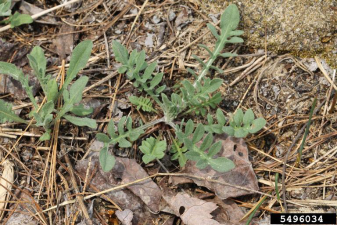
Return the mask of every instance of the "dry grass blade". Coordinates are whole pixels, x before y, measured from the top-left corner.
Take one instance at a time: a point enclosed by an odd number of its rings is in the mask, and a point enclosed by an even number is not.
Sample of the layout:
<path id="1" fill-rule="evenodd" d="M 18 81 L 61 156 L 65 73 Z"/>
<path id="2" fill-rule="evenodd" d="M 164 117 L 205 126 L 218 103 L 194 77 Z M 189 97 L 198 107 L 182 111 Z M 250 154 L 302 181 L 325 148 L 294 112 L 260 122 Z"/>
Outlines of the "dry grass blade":
<path id="1" fill-rule="evenodd" d="M 12 184 L 14 181 L 14 164 L 8 160 L 5 160 L 3 163 L 4 168 L 0 182 L 0 211 L 1 209 L 0 216 L 0 221 L 1 221 L 4 215 L 5 210 L 7 206 L 10 196 L 8 192 L 12 188 Z"/>

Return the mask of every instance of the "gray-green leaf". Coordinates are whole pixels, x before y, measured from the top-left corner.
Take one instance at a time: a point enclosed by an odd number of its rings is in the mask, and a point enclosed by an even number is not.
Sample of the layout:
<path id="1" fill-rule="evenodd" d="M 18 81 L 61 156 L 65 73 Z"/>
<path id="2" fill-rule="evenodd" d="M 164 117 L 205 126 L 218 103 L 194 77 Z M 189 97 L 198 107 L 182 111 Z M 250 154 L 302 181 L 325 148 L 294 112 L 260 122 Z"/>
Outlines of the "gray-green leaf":
<path id="1" fill-rule="evenodd" d="M 252 125 L 250 129 L 249 130 L 250 133 L 255 133 L 262 129 L 266 124 L 266 120 L 262 118 L 257 118 L 259 119 L 255 119 L 252 123 Z"/>
<path id="2" fill-rule="evenodd" d="M 84 118 L 67 115 L 64 115 L 63 117 L 75 125 L 80 126 L 85 126 L 95 129 L 97 128 L 97 125 L 96 120 L 84 117 Z"/>
<path id="3" fill-rule="evenodd" d="M 235 166 L 234 162 L 227 158 L 223 157 L 219 157 L 215 159 L 213 159 L 210 161 L 209 162 L 210 166 L 215 170 L 219 172 L 226 172 L 231 170 L 235 168 Z"/>
<path id="4" fill-rule="evenodd" d="M 85 106 L 82 104 L 78 104 L 80 105 L 73 106 L 72 110 L 70 111 L 74 114 L 78 116 L 86 116 L 93 113 L 93 111 L 94 111 L 92 107 Z"/>
<path id="5" fill-rule="evenodd" d="M 106 172 L 110 171 L 114 166 L 116 161 L 114 156 L 113 156 L 108 152 L 108 148 L 106 145 L 101 149 L 99 157 L 99 161 L 103 171 Z"/>
<path id="6" fill-rule="evenodd" d="M 1 99 L 0 100 L 0 122 L 2 123 L 15 121 L 16 122 L 23 123 L 27 123 L 26 121 L 22 119 L 18 116 L 12 111 L 12 105 L 8 103 Z"/>
<path id="7" fill-rule="evenodd" d="M 150 137 L 143 141 L 142 144 L 139 148 L 144 154 L 143 158 L 142 158 L 144 163 L 146 164 L 155 159 L 159 159 L 163 158 L 165 154 L 164 151 L 165 151 L 167 146 L 166 141 L 161 141 L 152 137 Z"/>
<path id="8" fill-rule="evenodd" d="M 69 67 L 66 74 L 66 79 L 63 86 L 63 90 L 64 88 L 65 90 L 72 80 L 73 80 L 80 70 L 82 70 L 86 65 L 90 57 L 92 48 L 94 43 L 90 40 L 86 40 L 77 45 L 73 51 L 71 58 Z"/>
<path id="9" fill-rule="evenodd" d="M 33 20 L 31 16 L 26 14 L 21 14 L 17 12 L 15 12 L 15 14 L 10 17 L 10 24 L 11 28 L 13 28 L 19 26 L 23 24 L 28 24 L 33 22 Z"/>

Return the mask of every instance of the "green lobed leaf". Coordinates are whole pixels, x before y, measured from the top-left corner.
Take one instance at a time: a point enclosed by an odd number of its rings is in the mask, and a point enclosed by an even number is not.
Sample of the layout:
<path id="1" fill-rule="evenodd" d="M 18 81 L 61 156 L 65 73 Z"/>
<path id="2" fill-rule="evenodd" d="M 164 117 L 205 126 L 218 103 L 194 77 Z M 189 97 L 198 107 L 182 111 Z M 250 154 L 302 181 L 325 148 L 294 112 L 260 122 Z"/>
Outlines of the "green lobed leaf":
<path id="1" fill-rule="evenodd" d="M 205 69 L 206 65 L 203 61 L 204 60 L 202 60 L 197 56 L 193 54 L 192 53 L 192 57 L 196 60 L 197 60 Z"/>
<path id="2" fill-rule="evenodd" d="M 87 83 L 89 78 L 87 76 L 83 76 L 74 82 L 74 84 L 70 87 L 69 94 L 69 103 L 74 104 L 79 103 L 82 99 L 82 93 Z"/>
<path id="3" fill-rule="evenodd" d="M 163 77 L 163 73 L 159 73 L 155 75 L 150 82 L 150 87 L 148 88 L 152 89 L 161 82 Z"/>
<path id="4" fill-rule="evenodd" d="M 234 136 L 234 132 L 235 134 L 234 129 L 234 128 L 230 126 L 225 126 L 224 128 L 223 126 L 223 131 L 230 136 Z"/>
<path id="5" fill-rule="evenodd" d="M 38 108 L 38 106 L 35 99 L 33 95 L 32 87 L 29 85 L 29 81 L 28 76 L 25 76 L 21 70 L 17 68 L 14 64 L 4 62 L 0 62 L 0 74 L 3 74 L 8 75 L 14 79 L 20 82 L 22 86 L 25 90 L 29 98 L 33 104 L 35 108 Z"/>
<path id="6" fill-rule="evenodd" d="M 155 90 L 156 95 L 158 95 L 165 90 L 166 86 L 167 85 L 163 85 L 159 87 Z"/>
<path id="7" fill-rule="evenodd" d="M 84 106 L 83 104 L 79 104 L 74 106 L 73 107 L 71 110 L 72 113 L 78 116 L 86 116 L 93 113 L 93 108 L 88 106 Z"/>
<path id="8" fill-rule="evenodd" d="M 243 138 L 245 137 L 249 134 L 248 130 L 245 129 L 241 127 L 234 129 L 234 136 L 238 138 Z"/>
<path id="9" fill-rule="evenodd" d="M 241 38 L 239 37 L 238 37 L 233 37 L 227 41 L 229 42 L 227 43 L 241 43 L 245 41 Z"/>
<path id="10" fill-rule="evenodd" d="M 65 89 L 67 88 L 71 81 L 75 78 L 79 71 L 83 69 L 86 65 L 90 57 L 92 48 L 94 43 L 90 40 L 85 40 L 87 41 L 83 41 L 77 45 L 73 51 L 70 62 L 69 67 L 66 74 L 66 78 L 64 84 L 62 88 Z"/>
<path id="11" fill-rule="evenodd" d="M 235 30 L 237 27 L 239 23 L 240 19 L 239 11 L 236 5 L 234 4 L 230 4 L 225 10 L 223 14 L 221 15 L 220 24 L 222 34 L 226 34 L 226 36 L 230 34 L 229 32 Z"/>
<path id="12" fill-rule="evenodd" d="M 192 95 L 191 96 L 194 94 L 195 90 L 195 89 L 191 83 L 187 80 L 186 79 L 181 82 L 183 86 L 186 90 L 188 95 Z"/>
<path id="13" fill-rule="evenodd" d="M 219 141 L 215 143 L 209 148 L 207 155 L 210 159 L 211 158 L 217 154 L 219 152 L 220 152 L 222 145 L 223 144 Z"/>
<path id="14" fill-rule="evenodd" d="M 221 38 L 220 37 L 215 27 L 216 26 L 211 25 L 213 24 L 207 23 L 207 26 L 213 35 L 217 40 Z"/>
<path id="15" fill-rule="evenodd" d="M 174 139 L 173 138 L 173 143 L 172 147 L 170 151 L 170 153 L 173 153 L 171 160 L 178 160 L 180 167 L 184 167 L 187 161 L 187 159 L 185 155 L 185 153 L 187 150 L 187 148 L 186 147 L 182 147 L 182 143 Z"/>
<path id="16" fill-rule="evenodd" d="M 211 93 L 219 89 L 220 86 L 222 85 L 223 81 L 222 79 L 216 78 L 214 79 L 212 79 L 211 83 L 210 81 L 210 85 L 207 89 L 207 92 L 205 93 Z"/>
<path id="17" fill-rule="evenodd" d="M 52 131 L 49 130 L 45 132 L 39 139 L 39 141 L 43 141 L 50 140 L 51 137 L 50 132 Z"/>
<path id="18" fill-rule="evenodd" d="M 107 145 L 106 145 L 101 149 L 99 157 L 99 161 L 103 171 L 106 172 L 110 171 L 114 166 L 116 161 L 114 156 L 109 153 Z"/>
<path id="19" fill-rule="evenodd" d="M 237 126 L 241 126 L 241 125 L 243 121 L 243 113 L 242 109 L 238 109 L 236 113 L 234 114 L 234 118 L 233 118 L 236 125 Z"/>
<path id="20" fill-rule="evenodd" d="M 198 161 L 200 158 L 200 153 L 199 153 L 195 151 L 192 150 L 188 151 L 185 155 L 187 159 L 194 161 Z"/>
<path id="21" fill-rule="evenodd" d="M 192 142 L 194 144 L 195 144 L 201 140 L 204 135 L 204 128 L 203 124 L 199 124 L 195 130 L 193 135 Z"/>
<path id="22" fill-rule="evenodd" d="M 142 158 L 144 163 L 146 164 L 155 159 L 159 159 L 163 158 L 165 154 L 164 151 L 165 151 L 167 146 L 166 141 L 161 141 L 152 137 L 150 137 L 143 141 L 141 146 L 139 148 L 144 154 L 143 158 Z"/>
<path id="23" fill-rule="evenodd" d="M 97 128 L 97 125 L 96 120 L 84 117 L 85 118 L 78 117 L 67 115 L 63 115 L 64 118 L 67 119 L 67 120 L 75 125 L 80 126 L 85 126 L 95 129 Z"/>
<path id="24" fill-rule="evenodd" d="M 197 74 L 190 68 L 185 69 L 190 73 L 196 78 L 197 78 Z"/>
<path id="25" fill-rule="evenodd" d="M 130 96 L 129 99 L 132 104 L 136 105 L 138 110 L 141 109 L 144 111 L 148 112 L 152 112 L 157 111 L 153 108 L 152 104 L 151 99 L 143 97 Z"/>
<path id="26" fill-rule="evenodd" d="M 3 0 L 5 1 L 1 1 L 0 4 L 0 16 L 2 17 L 6 16 L 10 16 L 11 14 L 11 9 L 10 11 L 11 4 L 11 0 Z"/>
<path id="27" fill-rule="evenodd" d="M 127 118 L 125 117 L 126 116 L 122 117 L 118 123 L 117 128 L 118 132 L 120 135 L 125 133 L 124 130 L 124 125 Z"/>
<path id="28" fill-rule="evenodd" d="M 216 70 L 217 72 L 222 74 L 223 73 L 225 72 L 221 69 L 215 66 L 212 66 L 211 64 L 210 68 Z"/>
<path id="29" fill-rule="evenodd" d="M 0 62 L 0 74 L 3 74 L 11 76 L 14 79 L 21 82 L 22 79 L 24 79 L 24 75 L 22 71 L 19 69 L 13 64 L 5 62 Z"/>
<path id="30" fill-rule="evenodd" d="M 198 46 L 203 48 L 209 53 L 212 58 L 213 54 L 213 53 L 207 46 L 202 44 L 198 44 Z"/>
<path id="31" fill-rule="evenodd" d="M 115 58 L 116 60 L 124 65 L 127 65 L 128 63 L 129 57 L 129 53 L 127 49 L 122 44 L 117 41 L 113 41 L 112 44 L 112 49 L 115 55 Z"/>
<path id="32" fill-rule="evenodd" d="M 239 36 L 243 34 L 245 32 L 242 30 L 233 30 L 235 31 L 231 31 L 230 34 L 232 36 Z"/>
<path id="33" fill-rule="evenodd" d="M 107 131 L 111 138 L 115 133 L 115 123 L 113 119 L 111 119 L 108 124 Z"/>
<path id="34" fill-rule="evenodd" d="M 99 141 L 106 143 L 108 143 L 112 140 L 105 134 L 101 133 L 97 133 L 96 135 L 96 139 Z"/>
<path id="35" fill-rule="evenodd" d="M 196 166 L 197 168 L 201 169 L 205 169 L 208 165 L 208 161 L 205 159 L 201 159 L 197 161 Z"/>
<path id="36" fill-rule="evenodd" d="M 88 77 L 84 76 L 83 76 L 74 82 L 74 83 L 70 88 L 69 92 L 66 90 L 64 90 L 63 95 L 64 100 L 65 104 L 64 105 L 61 109 L 57 116 L 59 118 L 63 116 L 66 113 L 72 110 L 75 104 L 79 103 L 82 99 L 82 93 L 88 81 Z"/>
<path id="37" fill-rule="evenodd" d="M 249 125 L 253 122 L 254 118 L 254 114 L 252 110 L 253 109 L 248 109 L 245 113 L 243 119 L 243 124 L 245 125 Z"/>
<path id="38" fill-rule="evenodd" d="M 224 58 L 230 57 L 234 57 L 239 56 L 235 53 L 225 52 L 227 53 L 222 53 L 218 55 Z"/>
<path id="39" fill-rule="evenodd" d="M 215 170 L 219 172 L 226 172 L 231 170 L 235 168 L 235 166 L 234 162 L 227 158 L 223 157 L 218 157 L 218 158 L 210 160 L 209 163 L 210 166 Z"/>
<path id="40" fill-rule="evenodd" d="M 225 118 L 224 114 L 220 108 L 218 108 L 216 112 L 216 117 L 217 119 L 219 124 L 224 125 L 226 122 L 226 116 Z"/>
<path id="41" fill-rule="evenodd" d="M 45 76 L 47 61 L 45 57 L 44 52 L 42 48 L 38 46 L 35 46 L 32 50 L 30 54 L 27 55 L 28 59 L 29 59 L 29 63 L 34 72 L 38 79 L 42 87 L 45 94 L 47 94 L 49 90 L 48 89 L 46 86 L 47 86 L 48 80 L 44 79 L 46 78 Z"/>
<path id="42" fill-rule="evenodd" d="M 210 147 L 213 142 L 213 138 L 214 139 L 212 134 L 209 133 L 203 140 L 203 141 L 199 148 L 202 151 L 204 151 Z"/>
<path id="43" fill-rule="evenodd" d="M 28 24 L 33 22 L 33 20 L 31 16 L 26 14 L 21 14 L 17 12 L 16 11 L 14 15 L 10 16 L 9 21 L 10 19 L 10 24 L 11 28 L 13 28 L 19 26 L 23 24 Z"/>
<path id="44" fill-rule="evenodd" d="M 124 138 L 122 138 L 117 142 L 119 143 L 119 147 L 124 148 L 128 148 L 132 146 L 132 144 Z"/>
<path id="45" fill-rule="evenodd" d="M 0 99 L 0 121 L 1 123 L 10 122 L 15 121 L 13 122 L 26 123 L 24 124 L 28 123 L 26 121 L 22 119 L 13 112 L 15 111 L 12 111 L 12 106 L 11 104 L 4 101 L 5 100 Z"/>
<path id="46" fill-rule="evenodd" d="M 255 119 L 252 123 L 251 128 L 249 130 L 250 133 L 255 133 L 262 129 L 266 124 L 266 120 L 263 118 L 259 118 Z"/>
<path id="47" fill-rule="evenodd" d="M 58 95 L 58 88 L 57 81 L 54 79 L 50 79 L 47 83 L 47 101 L 55 101 Z"/>
<path id="48" fill-rule="evenodd" d="M 137 58 L 136 59 L 136 63 L 135 72 L 137 72 L 137 73 L 143 69 L 144 67 L 144 63 L 146 63 L 145 61 L 146 55 L 144 50 L 143 50 L 141 51 L 140 51 Z M 146 65 L 147 67 L 147 64 Z"/>

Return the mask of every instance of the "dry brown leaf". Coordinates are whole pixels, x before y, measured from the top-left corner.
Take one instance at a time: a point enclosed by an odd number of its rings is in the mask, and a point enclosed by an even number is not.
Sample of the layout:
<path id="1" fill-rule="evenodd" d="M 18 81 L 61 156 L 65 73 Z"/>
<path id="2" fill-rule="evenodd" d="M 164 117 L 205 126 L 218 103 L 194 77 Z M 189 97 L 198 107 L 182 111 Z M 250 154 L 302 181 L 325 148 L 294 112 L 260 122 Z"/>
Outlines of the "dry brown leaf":
<path id="1" fill-rule="evenodd" d="M 7 192 L 11 190 L 13 181 L 14 181 L 14 164 L 8 160 L 6 159 L 3 163 L 4 169 L 2 174 L 2 178 L 0 181 L 0 211 L 1 209 L 0 216 L 0 221 L 3 217 L 4 213 L 7 206 L 7 201 L 9 200 L 10 196 L 11 195 Z"/>
<path id="2" fill-rule="evenodd" d="M 190 8 L 186 7 L 187 6 L 183 6 L 182 5 L 181 10 L 177 16 L 176 20 L 175 21 L 175 27 L 179 30 L 184 26 L 188 24 L 190 22 L 189 17 L 189 16 L 191 12 Z"/>
<path id="3" fill-rule="evenodd" d="M 134 185 L 131 185 L 123 189 L 110 192 L 105 194 L 123 209 L 130 209 L 134 215 L 132 222 L 134 225 L 145 221 L 150 218 L 154 219 L 156 215 L 147 210 L 146 204 L 153 212 L 159 211 L 159 205 L 161 198 L 161 191 L 157 185 L 152 180 L 148 180 Z M 116 157 L 116 166 L 109 172 L 103 172 L 99 164 L 98 154 L 93 153 L 88 155 L 88 158 L 92 157 L 89 172 L 92 176 L 90 183 L 101 191 L 126 183 L 149 176 L 135 160 Z M 78 161 L 76 168 L 79 174 L 85 177 L 88 169 L 88 165 L 89 159 L 86 160 Z M 102 142 L 94 141 L 91 146 L 92 151 L 99 150 L 100 146 L 97 144 Z M 93 171 L 96 171 L 93 175 Z"/>
<path id="4" fill-rule="evenodd" d="M 174 212 L 176 216 L 179 216 L 186 225 L 219 225 L 220 223 L 216 221 L 212 218 L 211 212 L 218 208 L 218 207 L 215 203 L 209 202 L 192 197 L 185 193 L 183 194 L 179 193 L 173 197 L 169 195 L 163 196 Z"/>
<path id="5" fill-rule="evenodd" d="M 239 220 L 245 215 L 240 208 L 233 200 L 229 199 L 221 200 L 220 198 L 216 197 L 213 199 L 208 200 L 215 203 L 219 206 L 212 214 L 214 215 L 214 219 L 222 224 L 227 225 L 242 225 L 246 224 L 246 220 L 242 221 Z"/>
<path id="6" fill-rule="evenodd" d="M 122 222 L 123 225 L 132 225 L 133 214 L 131 210 L 130 209 L 126 209 L 122 211 L 119 211 L 121 210 L 116 211 L 116 215 L 118 219 Z"/>
<path id="7" fill-rule="evenodd" d="M 222 148 L 220 152 L 219 151 L 219 156 L 226 157 L 230 159 L 234 162 L 236 167 L 232 170 L 228 172 L 224 173 L 220 173 L 216 171 L 209 167 L 205 169 L 201 170 L 196 167 L 194 162 L 188 161 L 182 173 L 186 173 L 204 178 L 211 179 L 221 182 L 225 182 L 234 185 L 250 189 L 256 191 L 258 190 L 258 183 L 254 171 L 250 162 L 248 158 L 248 150 L 246 145 L 243 139 L 238 139 L 233 137 L 229 137 L 223 134 L 224 135 L 215 135 L 215 142 L 220 141 L 222 142 Z M 222 199 L 226 199 L 232 197 L 236 197 L 253 193 L 255 193 L 229 186 L 214 182 L 209 182 L 204 180 L 192 179 L 197 185 L 206 187 L 211 190 L 214 191 L 217 196 Z M 175 177 L 172 179 L 175 184 L 191 182 L 189 179 L 183 179 Z"/>
<path id="8" fill-rule="evenodd" d="M 44 10 L 36 6 L 25 1 L 21 1 L 20 8 L 20 9 L 24 15 L 25 14 L 32 15 L 40 13 Z M 58 24 L 55 18 L 51 16 L 47 15 L 44 16 L 34 21 L 35 22 L 46 24 L 56 25 Z"/>
<path id="9" fill-rule="evenodd" d="M 53 41 L 53 45 L 55 50 L 62 60 L 66 58 L 66 55 L 70 55 L 74 47 L 74 34 L 70 33 L 73 31 L 74 31 L 74 27 L 69 25 L 65 23 L 63 23 L 60 29 L 59 33 L 64 35 L 58 35 Z"/>

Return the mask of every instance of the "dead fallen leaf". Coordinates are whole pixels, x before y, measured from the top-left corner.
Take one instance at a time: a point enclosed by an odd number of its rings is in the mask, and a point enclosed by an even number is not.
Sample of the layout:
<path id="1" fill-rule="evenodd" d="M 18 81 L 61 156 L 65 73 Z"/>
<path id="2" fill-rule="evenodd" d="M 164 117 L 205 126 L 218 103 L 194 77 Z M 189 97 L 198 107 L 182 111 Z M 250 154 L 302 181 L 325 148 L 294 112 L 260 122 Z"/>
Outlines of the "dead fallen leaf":
<path id="1" fill-rule="evenodd" d="M 116 215 L 118 219 L 122 222 L 123 225 L 132 225 L 132 221 L 133 215 L 132 211 L 130 209 L 126 209 L 122 211 L 119 211 L 121 210 L 116 211 Z"/>
<path id="2" fill-rule="evenodd" d="M 74 31 L 74 27 L 69 25 L 65 23 L 63 23 L 60 29 L 59 33 L 65 35 L 58 35 L 53 41 L 53 45 L 55 49 L 55 50 L 62 60 L 66 58 L 66 55 L 70 55 L 73 49 L 74 45 L 74 35 L 70 32 Z M 64 33 L 68 33 L 69 34 L 64 34 Z"/>
<path id="3" fill-rule="evenodd" d="M 24 14 L 32 15 L 37 14 L 43 11 L 45 11 L 44 10 L 36 6 L 25 1 L 21 1 L 20 8 L 19 8 L 22 12 Z M 58 24 L 55 18 L 51 16 L 47 15 L 44 16 L 39 18 L 39 19 L 33 21 L 36 22 L 46 24 L 56 25 Z"/>
<path id="4" fill-rule="evenodd" d="M 185 6 L 181 6 L 181 10 L 178 15 L 175 21 L 175 27 L 179 30 L 183 27 L 187 25 L 189 22 L 190 24 L 189 16 L 191 13 L 191 12 L 190 8 L 189 8 Z"/>
<path id="5" fill-rule="evenodd" d="M 182 173 L 186 173 L 204 178 L 212 179 L 221 182 L 225 182 L 234 185 L 246 188 L 253 190 L 258 190 L 258 183 L 254 171 L 250 162 L 248 158 L 248 150 L 246 145 L 243 139 L 239 139 L 225 135 L 215 135 L 215 142 L 220 141 L 222 142 L 222 148 L 218 155 L 219 156 L 226 157 L 230 159 L 234 162 L 236 167 L 232 170 L 228 172 L 224 173 L 220 173 L 216 171 L 209 167 L 205 169 L 201 170 L 196 167 L 194 161 L 188 161 Z M 232 197 L 236 197 L 253 193 L 255 192 L 252 192 L 228 186 L 218 183 L 205 181 L 205 180 L 192 179 L 197 185 L 206 187 L 211 190 L 214 191 L 217 196 L 222 199 L 226 199 Z M 172 181 L 176 184 L 184 183 L 188 183 L 191 181 L 189 179 L 174 177 L 173 176 Z"/>
<path id="6" fill-rule="evenodd" d="M 17 44 L 6 42 L 1 38 L 0 39 L 0 53 L 1 51 L 0 57 L 0 61 L 6 61 L 10 59 L 12 55 Z"/>
<path id="7" fill-rule="evenodd" d="M 28 96 L 25 90 L 23 89 L 21 84 L 19 81 L 15 80 L 10 77 L 6 75 L 0 74 L 0 94 L 5 94 L 9 93 L 13 95 L 16 99 L 22 100 L 29 97 Z M 29 84 L 32 88 L 33 94 L 35 96 L 40 87 L 40 86 L 36 77 L 32 75 L 28 74 L 24 72 L 25 75 L 28 75 L 29 79 Z"/>
<path id="8" fill-rule="evenodd" d="M 220 198 L 216 197 L 213 199 L 208 200 L 215 203 L 219 206 L 212 214 L 214 215 L 214 219 L 222 224 L 227 225 L 242 225 L 246 224 L 246 221 L 240 221 L 241 218 L 245 215 L 240 208 L 233 200 L 229 199 L 221 200 Z"/>
<path id="9" fill-rule="evenodd" d="M 22 224 L 26 225 L 30 225 L 43 224 L 35 214 L 38 210 L 37 211 L 36 206 L 38 206 L 38 203 L 30 196 L 27 193 L 23 192 L 18 192 L 20 193 L 16 194 L 19 199 L 16 200 L 22 203 L 18 204 L 12 204 L 10 208 L 10 209 L 14 211 L 14 213 L 10 215 L 10 216 L 6 224 L 7 225 L 22 225 Z M 42 216 L 43 220 L 44 219 L 46 217 Z"/>
<path id="10" fill-rule="evenodd" d="M 110 192 L 107 195 L 123 209 L 130 209 L 134 215 L 132 222 L 132 224 L 136 224 L 144 222 L 150 218 L 156 218 L 157 216 L 149 211 L 146 206 L 153 212 L 158 212 L 162 193 L 158 186 L 150 179 L 149 180 L 129 186 L 123 189 Z M 90 183 L 101 191 L 126 183 L 149 176 L 134 159 L 129 159 L 116 157 L 116 166 L 109 172 L 103 172 L 99 164 L 98 152 L 89 154 L 88 158 L 92 157 L 89 172 L 91 175 L 95 169 L 96 172 L 92 175 Z M 85 176 L 87 172 L 89 159 L 78 161 L 76 168 L 80 175 Z M 92 149 L 95 145 L 95 148 L 99 148 L 98 141 L 94 141 L 91 147 L 92 152 L 100 149 Z"/>
<path id="11" fill-rule="evenodd" d="M 212 212 L 219 207 L 215 203 L 209 202 L 192 197 L 185 193 L 183 194 L 179 193 L 176 196 L 166 195 L 163 196 L 174 212 L 176 216 L 179 216 L 186 225 L 219 225 L 220 223 L 213 219 L 211 213 Z"/>

